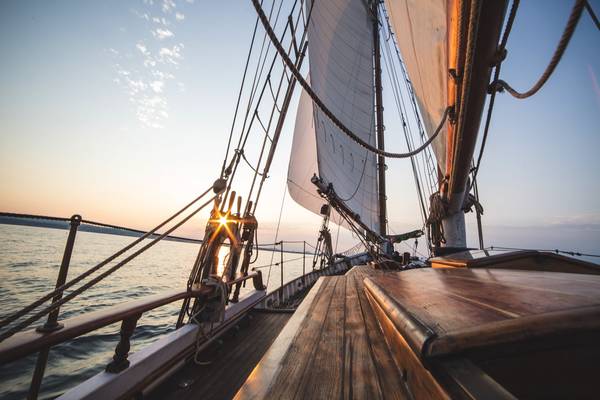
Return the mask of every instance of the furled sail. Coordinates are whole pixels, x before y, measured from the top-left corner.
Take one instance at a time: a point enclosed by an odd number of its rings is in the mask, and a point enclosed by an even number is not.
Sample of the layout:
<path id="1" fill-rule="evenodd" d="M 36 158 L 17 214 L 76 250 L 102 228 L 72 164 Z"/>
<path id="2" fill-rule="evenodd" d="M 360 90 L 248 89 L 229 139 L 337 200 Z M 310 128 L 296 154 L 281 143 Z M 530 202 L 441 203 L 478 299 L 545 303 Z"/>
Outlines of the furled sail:
<path id="1" fill-rule="evenodd" d="M 372 20 L 365 0 L 329 0 L 314 2 L 308 30 L 309 76 L 312 88 L 322 101 L 342 122 L 365 141 L 375 145 L 375 128 L 373 65 L 373 45 Z M 296 121 L 292 151 L 288 172 L 288 189 L 293 199 L 305 208 L 317 213 L 323 203 L 310 179 L 315 173 L 327 184 L 332 184 L 337 195 L 354 212 L 359 215 L 362 222 L 375 232 L 379 230 L 378 216 L 377 173 L 376 157 L 350 139 L 333 124 L 304 92 L 301 97 Z"/>
<path id="2" fill-rule="evenodd" d="M 447 86 L 448 66 L 447 48 L 448 44 L 448 23 L 447 0 L 384 0 L 401 54 L 414 90 L 426 131 L 430 135 L 434 132 L 441 120 L 447 106 L 448 90 Z M 447 133 L 445 128 L 432 143 L 433 149 L 442 173 L 446 174 L 446 153 Z"/>

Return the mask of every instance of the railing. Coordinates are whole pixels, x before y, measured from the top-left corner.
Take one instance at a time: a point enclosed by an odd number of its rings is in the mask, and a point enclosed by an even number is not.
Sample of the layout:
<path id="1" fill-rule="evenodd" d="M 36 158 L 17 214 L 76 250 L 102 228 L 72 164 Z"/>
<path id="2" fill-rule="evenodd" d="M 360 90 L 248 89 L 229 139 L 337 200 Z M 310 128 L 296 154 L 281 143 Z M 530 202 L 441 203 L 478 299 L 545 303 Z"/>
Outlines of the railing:
<path id="1" fill-rule="evenodd" d="M 0 333 L 0 363 L 5 363 L 39 351 L 27 399 L 37 399 L 46 366 L 50 347 L 57 344 L 110 324 L 121 321 L 121 339 L 118 344 L 112 362 L 106 367 L 108 371 L 119 371 L 128 366 L 127 355 L 129 351 L 129 340 L 142 313 L 175 301 L 209 294 L 206 290 L 212 291 L 214 288 L 201 289 L 197 291 L 189 290 L 159 295 L 135 302 L 67 320 L 59 323 L 58 318 L 61 306 L 119 269 L 169 235 L 203 209 L 217 199 L 224 188 L 224 179 L 218 179 L 211 187 L 161 223 L 103 261 L 67 282 L 68 269 L 78 228 L 82 221 L 81 215 L 74 215 L 70 220 L 70 229 L 56 284 L 55 289 L 30 304 L 0 320 L 0 328 L 4 328 Z M 134 248 L 145 239 L 151 240 L 134 252 L 75 289 L 72 287 Z M 259 273 L 233 280 L 227 284 L 232 285 L 252 278 L 259 282 L 262 289 L 262 277 Z M 34 330 L 23 331 L 35 322 L 47 315 L 46 323 Z M 199 202 L 211 192 L 215 192 L 209 199 L 199 206 Z M 38 309 L 50 299 L 52 304 L 40 310 Z M 167 229 L 159 235 L 158 229 Z M 172 221 L 174 226 L 165 228 Z M 178 217 L 182 218 L 178 222 L 174 222 Z M 192 211 L 187 210 L 196 205 Z M 187 215 L 179 217 L 187 211 Z M 65 295 L 67 289 L 72 290 Z"/>
<path id="2" fill-rule="evenodd" d="M 117 322 L 122 322 L 120 334 L 121 338 L 116 347 L 113 360 L 106 368 L 107 372 L 119 372 L 128 367 L 127 357 L 129 349 L 129 341 L 135 329 L 137 321 L 144 313 L 186 298 L 200 298 L 210 296 L 215 289 L 211 287 L 203 287 L 197 290 L 189 291 L 185 290 L 177 291 L 176 290 L 117 305 L 104 309 L 71 318 L 61 321 L 62 328 L 49 332 L 44 332 L 34 329 L 16 334 L 0 343 L 0 363 L 7 363 L 49 348 L 54 345 L 67 341 Z M 226 283 L 230 286 L 252 278 L 256 290 L 263 290 L 262 275 L 258 270 L 245 276 Z"/>

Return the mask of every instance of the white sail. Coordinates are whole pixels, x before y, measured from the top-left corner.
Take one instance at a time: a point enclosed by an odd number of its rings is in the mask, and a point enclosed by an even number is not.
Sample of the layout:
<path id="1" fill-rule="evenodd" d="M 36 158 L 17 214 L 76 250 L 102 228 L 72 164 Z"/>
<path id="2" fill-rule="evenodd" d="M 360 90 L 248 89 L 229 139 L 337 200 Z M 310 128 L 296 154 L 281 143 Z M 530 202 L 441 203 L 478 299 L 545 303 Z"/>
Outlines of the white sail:
<path id="1" fill-rule="evenodd" d="M 318 173 L 316 142 L 313 114 L 313 106 L 312 101 L 307 93 L 303 91 L 300 98 L 296 119 L 293 141 L 288 170 L 288 176 L 287 178 L 289 195 L 299 204 L 313 212 L 319 214 L 321 206 L 326 202 L 316 191 L 316 187 L 310 182 L 313 175 Z"/>
<path id="2" fill-rule="evenodd" d="M 447 106 L 448 90 L 447 86 L 448 66 L 447 0 L 384 0 L 401 54 L 414 89 L 418 105 L 422 115 L 425 128 L 428 134 L 432 134 L 437 127 Z M 432 143 L 440 170 L 445 174 L 447 133 L 445 128 Z"/>
<path id="3" fill-rule="evenodd" d="M 314 2 L 308 33 L 308 48 L 311 86 L 322 101 L 342 122 L 365 141 L 375 145 L 375 130 L 372 21 L 365 0 L 329 0 Z M 307 95 L 302 95 L 297 115 L 292 152 L 288 174 L 288 186 L 291 195 L 299 204 L 316 213 L 316 187 L 309 181 L 314 172 L 327 183 L 331 183 L 336 193 L 353 212 L 357 213 L 364 224 L 374 231 L 379 231 L 378 217 L 377 174 L 376 157 L 346 136 L 315 106 Z"/>

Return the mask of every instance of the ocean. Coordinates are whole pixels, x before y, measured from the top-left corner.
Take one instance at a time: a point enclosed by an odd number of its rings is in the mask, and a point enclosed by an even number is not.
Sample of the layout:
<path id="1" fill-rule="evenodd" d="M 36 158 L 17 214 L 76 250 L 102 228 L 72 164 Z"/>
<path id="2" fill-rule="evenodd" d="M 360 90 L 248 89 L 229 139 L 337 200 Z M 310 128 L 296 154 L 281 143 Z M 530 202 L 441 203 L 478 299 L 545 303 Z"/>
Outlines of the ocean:
<path id="1" fill-rule="evenodd" d="M 0 318 L 7 316 L 54 289 L 68 231 L 58 229 L 0 224 Z M 64 319 L 156 293 L 185 287 L 189 273 L 200 245 L 195 243 L 172 241 L 162 241 L 115 273 L 62 307 L 59 319 Z M 118 341 L 120 324 L 117 323 L 56 346 L 51 349 L 39 398 L 52 398 L 103 370 L 111 359 Z M 131 237 L 89 232 L 78 232 L 69 271 L 68 280 L 85 271 L 135 239 Z M 131 342 L 131 353 L 141 349 L 173 329 L 181 304 L 177 302 L 144 314 L 139 321 Z M 21 399 L 26 397 L 37 355 L 33 355 L 0 367 L 0 399 Z M 284 283 L 302 274 L 302 254 L 284 252 Z M 280 286 L 280 268 L 273 266 L 269 277 L 269 267 L 261 268 L 264 282 L 268 284 L 268 291 L 273 290 Z M 253 266 L 266 266 L 271 264 L 272 251 L 262 250 Z M 306 269 L 310 268 L 312 256 L 306 255 Z M 279 261 L 280 254 L 275 252 L 273 262 Z M 251 290 L 251 283 L 245 290 Z"/>

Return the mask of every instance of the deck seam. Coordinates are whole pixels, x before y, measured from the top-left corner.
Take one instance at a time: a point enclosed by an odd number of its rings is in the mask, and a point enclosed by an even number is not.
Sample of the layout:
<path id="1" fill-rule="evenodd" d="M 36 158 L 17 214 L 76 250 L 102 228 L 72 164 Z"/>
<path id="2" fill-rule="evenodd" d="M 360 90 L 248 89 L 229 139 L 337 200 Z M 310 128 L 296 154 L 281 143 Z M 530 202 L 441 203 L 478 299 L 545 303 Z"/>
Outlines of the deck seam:
<path id="1" fill-rule="evenodd" d="M 338 277 L 334 277 L 329 281 L 335 281 L 332 290 L 332 295 L 329 297 L 327 305 L 327 311 L 322 321 L 319 331 L 319 341 L 315 345 L 310 353 L 309 362 L 305 365 L 301 375 L 299 381 L 302 381 L 305 377 L 309 369 L 312 369 L 314 362 L 314 356 L 318 348 L 318 345 L 321 341 L 323 331 L 327 318 L 329 314 L 331 303 L 334 297 L 333 294 L 337 285 L 339 280 Z M 295 389 L 293 398 L 297 398 L 300 387 L 299 384 Z M 319 294 L 323 294 L 325 290 L 323 287 L 323 291 Z M 320 298 L 323 296 L 319 296 L 319 300 Z M 303 330 L 299 330 L 300 333 Z"/>

